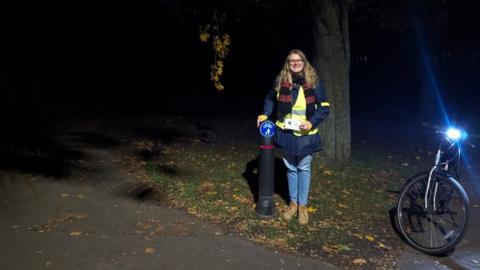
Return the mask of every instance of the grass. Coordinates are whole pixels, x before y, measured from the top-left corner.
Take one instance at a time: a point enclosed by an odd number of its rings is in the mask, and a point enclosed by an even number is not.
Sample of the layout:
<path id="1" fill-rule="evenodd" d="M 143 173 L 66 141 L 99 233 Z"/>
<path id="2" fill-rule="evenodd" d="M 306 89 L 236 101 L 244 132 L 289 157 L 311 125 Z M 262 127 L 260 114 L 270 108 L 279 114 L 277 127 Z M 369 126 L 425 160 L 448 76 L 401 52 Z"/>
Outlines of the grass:
<path id="1" fill-rule="evenodd" d="M 382 146 L 371 144 L 353 143 L 354 156 L 351 165 L 344 167 L 326 167 L 315 161 L 312 175 L 309 200 L 310 223 L 306 226 L 300 226 L 296 218 L 288 222 L 279 217 L 287 207 L 284 194 L 274 194 L 278 214 L 274 218 L 266 220 L 258 219 L 255 214 L 255 184 L 257 180 L 258 170 L 255 160 L 258 154 L 258 147 L 254 141 L 245 140 L 235 131 L 222 130 L 221 132 L 210 131 L 211 142 L 200 141 L 193 135 L 167 145 L 160 156 L 145 163 L 145 168 L 153 185 L 158 189 L 161 198 L 176 207 L 185 209 L 189 213 L 204 219 L 221 224 L 228 230 L 238 233 L 262 245 L 272 248 L 327 260 L 344 268 L 359 269 L 395 269 L 395 260 L 404 244 L 395 232 L 391 223 L 389 213 L 396 203 L 398 191 L 408 175 L 417 169 L 401 164 L 416 163 L 417 159 Z"/>
<path id="2" fill-rule="evenodd" d="M 132 143 L 134 155 L 131 159 L 150 157 L 139 162 L 142 171 L 157 191 L 158 198 L 193 215 L 222 225 L 227 232 L 235 232 L 264 246 L 300 255 L 323 259 L 347 269 L 396 269 L 396 260 L 405 244 L 395 232 L 391 223 L 390 212 L 395 206 L 399 189 L 409 176 L 423 170 L 416 166 L 423 162 L 430 162 L 433 157 L 429 147 L 399 134 L 380 137 L 370 128 L 357 130 L 352 145 L 353 158 L 350 166 L 334 167 L 323 165 L 321 155 L 314 159 L 309 199 L 310 223 L 306 226 L 300 226 L 296 218 L 288 222 L 281 218 L 281 214 L 287 207 L 287 183 L 281 160 L 276 159 L 275 196 L 277 216 L 267 220 L 258 219 L 255 214 L 255 198 L 258 192 L 256 188 L 258 181 L 258 137 L 250 119 L 235 116 L 236 125 L 224 125 L 233 117 L 220 116 L 211 118 L 193 117 L 171 117 L 149 121 L 156 124 L 142 137 L 136 136 Z M 156 156 L 153 149 L 162 149 Z"/>

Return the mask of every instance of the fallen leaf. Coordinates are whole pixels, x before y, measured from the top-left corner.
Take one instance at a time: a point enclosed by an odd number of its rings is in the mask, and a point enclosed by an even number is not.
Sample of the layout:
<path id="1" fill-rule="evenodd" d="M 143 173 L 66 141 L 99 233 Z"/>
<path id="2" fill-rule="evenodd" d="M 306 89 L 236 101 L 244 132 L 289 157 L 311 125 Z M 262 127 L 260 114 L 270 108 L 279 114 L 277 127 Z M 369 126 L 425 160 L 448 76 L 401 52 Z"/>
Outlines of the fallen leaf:
<path id="1" fill-rule="evenodd" d="M 136 225 L 136 227 L 140 229 L 145 231 L 146 230 L 150 229 L 151 227 L 151 225 L 147 223 L 139 222 Z"/>
<path id="2" fill-rule="evenodd" d="M 333 172 L 330 170 L 325 170 L 323 173 L 323 174 L 328 176 L 333 175 Z"/>
<path id="3" fill-rule="evenodd" d="M 365 237 L 368 241 L 372 242 L 376 239 L 371 235 L 365 235 Z"/>
<path id="4" fill-rule="evenodd" d="M 367 264 L 367 261 L 365 259 L 361 258 L 356 258 L 358 259 L 354 259 L 353 262 L 354 264 L 358 265 L 362 265 Z"/>
<path id="5" fill-rule="evenodd" d="M 363 235 L 359 234 L 352 233 L 351 235 L 363 240 L 364 239 Z"/>
<path id="6" fill-rule="evenodd" d="M 386 245 L 381 242 L 378 242 L 378 247 L 381 248 L 388 250 L 390 250 L 393 248 L 391 247 Z"/>
<path id="7" fill-rule="evenodd" d="M 198 189 L 200 192 L 204 192 L 204 193 L 208 192 L 212 192 L 214 188 L 214 184 L 208 181 L 204 181 L 203 183 L 199 185 Z"/>
<path id="8" fill-rule="evenodd" d="M 70 236 L 81 236 L 82 234 L 82 232 L 78 231 L 74 231 L 76 232 L 72 232 L 71 231 Z"/>
<path id="9" fill-rule="evenodd" d="M 155 249 L 150 247 L 146 247 L 148 248 L 145 248 L 144 252 L 147 254 L 154 254 L 155 253 Z"/>
<path id="10" fill-rule="evenodd" d="M 314 213 L 318 210 L 315 208 L 310 206 L 310 207 L 307 208 L 307 212 L 312 213 Z"/>
<path id="11" fill-rule="evenodd" d="M 323 245 L 322 248 L 325 252 L 330 253 L 332 253 L 336 251 L 336 250 L 327 246 Z"/>
<path id="12" fill-rule="evenodd" d="M 157 226 L 154 230 L 155 233 L 160 234 L 164 233 L 165 229 L 165 227 L 161 225 L 157 225 Z"/>
<path id="13" fill-rule="evenodd" d="M 68 195 L 70 194 L 64 194 L 66 193 L 60 195 L 60 196 L 65 198 L 70 196 Z"/>
<path id="14" fill-rule="evenodd" d="M 342 208 L 347 208 L 349 207 L 341 203 L 339 203 L 338 206 Z"/>
<path id="15" fill-rule="evenodd" d="M 339 250 L 350 251 L 351 249 L 348 245 L 340 244 L 339 243 L 338 248 Z"/>
<path id="16" fill-rule="evenodd" d="M 232 198 L 242 203 L 247 204 L 251 201 L 250 200 L 242 196 L 235 194 L 231 196 L 233 197 Z M 235 192 L 235 189 L 234 190 Z"/>

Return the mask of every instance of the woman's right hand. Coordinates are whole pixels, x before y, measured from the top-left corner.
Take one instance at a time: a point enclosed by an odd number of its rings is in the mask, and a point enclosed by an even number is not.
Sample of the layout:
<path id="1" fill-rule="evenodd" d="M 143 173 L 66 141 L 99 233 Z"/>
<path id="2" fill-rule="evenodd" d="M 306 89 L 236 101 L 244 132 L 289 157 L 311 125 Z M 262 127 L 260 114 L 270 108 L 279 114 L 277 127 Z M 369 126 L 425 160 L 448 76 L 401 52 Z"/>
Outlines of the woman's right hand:
<path id="1" fill-rule="evenodd" d="M 259 127 L 260 123 L 268 119 L 268 118 L 267 116 L 262 114 L 263 115 L 259 115 L 257 118 L 257 128 Z"/>

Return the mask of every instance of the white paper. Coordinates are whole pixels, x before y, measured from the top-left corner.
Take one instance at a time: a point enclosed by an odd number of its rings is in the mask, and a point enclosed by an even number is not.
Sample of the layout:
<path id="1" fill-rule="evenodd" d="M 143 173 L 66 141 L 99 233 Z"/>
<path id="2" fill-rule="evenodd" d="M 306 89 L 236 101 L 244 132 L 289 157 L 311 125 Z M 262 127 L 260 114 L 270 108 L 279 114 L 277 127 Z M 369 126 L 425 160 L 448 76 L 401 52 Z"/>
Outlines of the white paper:
<path id="1" fill-rule="evenodd" d="M 300 125 L 300 121 L 296 119 L 285 119 L 284 124 L 284 128 L 287 129 L 298 131 L 300 130 L 299 125 Z"/>

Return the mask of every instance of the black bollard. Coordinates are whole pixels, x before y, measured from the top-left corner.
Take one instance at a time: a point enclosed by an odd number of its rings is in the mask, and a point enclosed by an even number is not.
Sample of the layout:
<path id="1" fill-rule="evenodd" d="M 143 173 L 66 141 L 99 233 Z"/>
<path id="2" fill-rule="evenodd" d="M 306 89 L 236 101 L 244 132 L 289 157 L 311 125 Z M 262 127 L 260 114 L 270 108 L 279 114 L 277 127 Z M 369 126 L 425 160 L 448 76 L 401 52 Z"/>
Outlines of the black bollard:
<path id="1" fill-rule="evenodd" d="M 275 207 L 273 199 L 274 183 L 274 151 L 273 136 L 275 133 L 275 125 L 270 121 L 265 121 L 260 124 L 259 130 L 261 135 L 261 138 L 259 168 L 259 195 L 256 206 L 256 213 L 258 218 L 270 218 L 275 216 Z"/>

